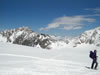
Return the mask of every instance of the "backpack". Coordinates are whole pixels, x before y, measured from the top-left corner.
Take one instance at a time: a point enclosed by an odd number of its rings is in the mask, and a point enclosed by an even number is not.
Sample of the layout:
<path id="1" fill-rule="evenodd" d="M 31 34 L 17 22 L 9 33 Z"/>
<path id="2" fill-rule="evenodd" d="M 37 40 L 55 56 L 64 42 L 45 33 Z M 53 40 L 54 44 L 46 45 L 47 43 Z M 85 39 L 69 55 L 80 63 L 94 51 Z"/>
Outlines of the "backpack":
<path id="1" fill-rule="evenodd" d="M 89 56 L 89 57 L 93 59 L 93 54 L 94 54 L 91 50 Z"/>

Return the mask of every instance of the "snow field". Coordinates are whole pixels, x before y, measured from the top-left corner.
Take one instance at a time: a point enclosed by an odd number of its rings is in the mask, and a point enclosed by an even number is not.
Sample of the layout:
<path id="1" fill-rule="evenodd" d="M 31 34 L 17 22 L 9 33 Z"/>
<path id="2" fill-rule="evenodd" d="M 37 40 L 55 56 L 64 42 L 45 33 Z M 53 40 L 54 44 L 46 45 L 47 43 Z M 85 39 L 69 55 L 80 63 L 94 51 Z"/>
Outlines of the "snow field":
<path id="1" fill-rule="evenodd" d="M 98 56 L 100 56 L 100 48 L 88 45 L 82 45 L 76 48 L 73 48 L 69 46 L 66 48 L 59 49 L 55 50 L 56 49 L 48 50 L 39 48 L 27 47 L 28 46 L 15 45 L 7 43 L 0 43 L 0 75 L 100 75 L 100 67 L 98 67 L 98 70 L 93 70 L 85 68 L 85 66 L 90 66 L 91 64 L 91 60 L 88 56 L 89 49 L 90 50 L 97 49 L 98 51 Z M 99 57 L 98 58 L 98 62 L 100 62 Z"/>

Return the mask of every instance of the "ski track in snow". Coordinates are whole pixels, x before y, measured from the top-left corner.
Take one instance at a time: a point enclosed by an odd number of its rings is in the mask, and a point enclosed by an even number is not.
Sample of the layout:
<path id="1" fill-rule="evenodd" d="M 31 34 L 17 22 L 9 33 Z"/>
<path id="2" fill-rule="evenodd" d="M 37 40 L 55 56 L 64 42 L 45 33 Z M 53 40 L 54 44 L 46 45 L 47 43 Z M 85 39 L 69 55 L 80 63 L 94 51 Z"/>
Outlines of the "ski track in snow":
<path id="1" fill-rule="evenodd" d="M 36 57 L 23 55 L 13 54 L 4 53 L 0 54 L 0 56 L 12 56 L 17 57 L 28 58 L 32 58 L 33 59 L 38 58 L 39 60 L 39 57 Z M 42 59 L 42 58 L 41 57 L 41 59 Z"/>

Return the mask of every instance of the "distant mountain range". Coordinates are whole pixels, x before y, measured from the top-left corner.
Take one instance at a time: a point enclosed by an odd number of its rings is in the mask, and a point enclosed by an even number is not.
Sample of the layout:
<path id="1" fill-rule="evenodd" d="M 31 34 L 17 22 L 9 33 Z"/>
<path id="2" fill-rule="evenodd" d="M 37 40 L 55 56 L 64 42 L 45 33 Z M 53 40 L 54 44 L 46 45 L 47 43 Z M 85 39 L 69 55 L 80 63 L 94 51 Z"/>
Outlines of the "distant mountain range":
<path id="1" fill-rule="evenodd" d="M 77 47 L 79 45 L 84 43 L 85 44 L 92 44 L 96 46 L 100 46 L 100 27 L 98 27 L 94 29 L 86 31 L 79 36 L 71 39 L 69 38 L 64 38 L 62 39 L 55 36 L 53 36 L 46 34 L 40 34 L 35 32 L 29 28 L 27 27 L 21 27 L 17 29 L 5 30 L 1 32 L 0 33 L 0 42 L 8 42 L 10 43 L 23 45 L 35 47 L 40 47 L 46 49 L 44 48 L 49 49 L 56 47 L 54 48 L 56 48 L 60 46 L 62 47 L 66 47 L 68 45 L 72 45 L 70 46 Z"/>

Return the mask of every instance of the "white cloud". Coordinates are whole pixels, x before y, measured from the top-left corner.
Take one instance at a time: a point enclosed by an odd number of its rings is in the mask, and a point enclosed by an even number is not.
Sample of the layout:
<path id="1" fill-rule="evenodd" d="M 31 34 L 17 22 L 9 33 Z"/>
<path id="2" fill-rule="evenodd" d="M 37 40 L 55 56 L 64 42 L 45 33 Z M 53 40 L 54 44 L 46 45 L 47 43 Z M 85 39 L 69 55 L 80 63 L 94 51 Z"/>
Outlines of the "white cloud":
<path id="1" fill-rule="evenodd" d="M 100 14 L 100 8 L 99 8 L 92 9 L 96 12 L 99 12 Z"/>
<path id="2" fill-rule="evenodd" d="M 84 10 L 90 10 L 95 12 L 96 13 L 100 13 L 100 8 L 88 8 Z"/>
<path id="3" fill-rule="evenodd" d="M 83 27 L 81 26 L 74 26 L 76 27 L 72 26 L 64 26 L 64 29 L 67 30 L 77 29 L 81 29 Z"/>
<path id="4" fill-rule="evenodd" d="M 53 29 L 57 28 L 67 30 L 80 29 L 84 26 L 82 25 L 86 25 L 84 23 L 88 22 L 87 23 L 95 22 L 97 20 L 93 18 L 89 18 L 85 16 L 64 16 L 62 17 L 56 18 L 52 23 L 48 24 L 48 26 L 44 28 L 40 28 L 40 30 L 46 30 Z"/>
<path id="5" fill-rule="evenodd" d="M 85 16 L 92 17 L 99 17 L 100 15 L 100 14 L 93 14 L 91 15 L 87 15 Z"/>

